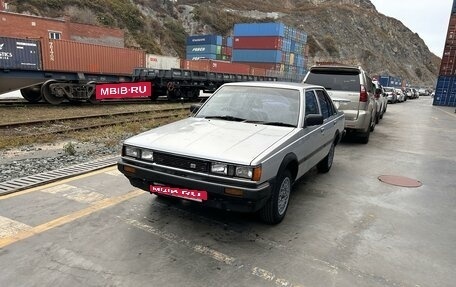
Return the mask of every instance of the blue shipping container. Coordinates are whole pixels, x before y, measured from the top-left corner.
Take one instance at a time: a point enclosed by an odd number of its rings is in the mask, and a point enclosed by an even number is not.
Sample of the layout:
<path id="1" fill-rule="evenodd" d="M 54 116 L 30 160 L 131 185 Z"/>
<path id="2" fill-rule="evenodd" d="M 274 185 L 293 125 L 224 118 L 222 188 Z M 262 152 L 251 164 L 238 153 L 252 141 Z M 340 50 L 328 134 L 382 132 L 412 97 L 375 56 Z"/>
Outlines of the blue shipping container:
<path id="1" fill-rule="evenodd" d="M 39 70 L 41 70 L 40 45 L 39 41 L 12 38 L 0 37 L 0 68 L 11 69 Z"/>
<path id="2" fill-rule="evenodd" d="M 285 25 L 282 23 L 244 23 L 242 24 L 235 24 L 234 29 L 234 36 L 274 36 L 285 37 Z"/>
<path id="3" fill-rule="evenodd" d="M 434 97 L 433 105 L 440 106 L 447 106 L 456 107 L 456 76 L 439 76 Z"/>
<path id="4" fill-rule="evenodd" d="M 187 46 L 194 45 L 221 45 L 222 43 L 222 36 L 214 35 L 196 35 L 194 36 L 188 36 L 187 39 Z M 217 43 L 220 42 L 220 44 Z"/>
<path id="5" fill-rule="evenodd" d="M 187 54 L 216 54 L 217 52 L 217 46 L 215 45 L 189 45 L 191 46 L 187 46 L 186 51 Z"/>
<path id="6" fill-rule="evenodd" d="M 268 63 L 282 63 L 282 51 L 276 50 L 233 50 L 232 61 L 235 62 L 247 62 Z"/>
<path id="7" fill-rule="evenodd" d="M 393 87 L 398 88 L 402 86 L 402 79 L 398 77 L 389 76 L 381 75 L 379 79 L 380 84 L 385 87 Z"/>
<path id="8" fill-rule="evenodd" d="M 192 60 L 209 59 L 216 60 L 217 58 L 217 56 L 221 56 L 222 55 L 210 54 L 201 54 L 187 53 L 186 55 L 186 59 L 188 60 Z"/>
<path id="9" fill-rule="evenodd" d="M 227 37 L 227 47 L 233 47 L 233 37 Z"/>

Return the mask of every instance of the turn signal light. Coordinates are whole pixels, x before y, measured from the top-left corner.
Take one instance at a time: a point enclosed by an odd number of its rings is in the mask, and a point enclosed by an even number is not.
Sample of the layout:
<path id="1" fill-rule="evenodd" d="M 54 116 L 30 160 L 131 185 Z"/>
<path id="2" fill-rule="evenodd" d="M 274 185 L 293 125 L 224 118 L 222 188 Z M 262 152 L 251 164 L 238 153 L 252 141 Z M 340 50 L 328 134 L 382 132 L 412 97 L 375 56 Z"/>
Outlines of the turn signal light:
<path id="1" fill-rule="evenodd" d="M 243 190 L 232 188 L 225 188 L 225 194 L 232 196 L 239 197 L 243 197 Z"/>
<path id="2" fill-rule="evenodd" d="M 124 166 L 124 171 L 128 172 L 129 173 L 136 173 L 136 169 L 132 167 L 128 166 Z"/>
<path id="3" fill-rule="evenodd" d="M 252 180 L 255 181 L 259 181 L 261 179 L 262 171 L 261 167 L 256 167 L 253 169 L 253 173 Z"/>

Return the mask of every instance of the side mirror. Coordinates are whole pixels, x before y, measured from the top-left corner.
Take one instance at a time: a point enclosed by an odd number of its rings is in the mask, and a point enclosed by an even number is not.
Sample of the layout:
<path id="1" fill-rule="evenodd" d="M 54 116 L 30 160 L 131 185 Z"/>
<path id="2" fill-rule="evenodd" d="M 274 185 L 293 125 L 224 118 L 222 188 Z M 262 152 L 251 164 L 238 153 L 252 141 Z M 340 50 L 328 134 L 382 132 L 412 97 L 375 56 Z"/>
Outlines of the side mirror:
<path id="1" fill-rule="evenodd" d="M 192 104 L 190 107 L 190 112 L 193 113 L 194 113 L 198 112 L 202 105 L 200 104 Z"/>
<path id="2" fill-rule="evenodd" d="M 309 126 L 322 125 L 324 120 L 323 121 L 323 116 L 318 114 L 310 114 L 305 117 L 305 126 L 307 127 Z"/>

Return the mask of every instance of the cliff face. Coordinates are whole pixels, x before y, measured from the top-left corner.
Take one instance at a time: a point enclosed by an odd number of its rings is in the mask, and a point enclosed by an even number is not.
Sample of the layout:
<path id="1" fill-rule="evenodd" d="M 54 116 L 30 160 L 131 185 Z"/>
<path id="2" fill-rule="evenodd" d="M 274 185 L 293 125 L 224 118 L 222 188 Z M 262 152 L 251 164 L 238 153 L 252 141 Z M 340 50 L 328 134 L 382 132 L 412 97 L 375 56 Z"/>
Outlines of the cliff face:
<path id="1" fill-rule="evenodd" d="M 127 36 L 127 46 L 141 47 L 149 52 L 184 57 L 185 37 L 189 34 L 213 33 L 229 35 L 234 24 L 240 22 L 269 21 L 280 21 L 308 32 L 310 52 L 308 64 L 312 65 L 319 61 L 338 62 L 361 65 L 372 75 L 389 74 L 401 77 L 416 85 L 433 85 L 437 77 L 440 59 L 429 51 L 423 40 L 397 20 L 378 13 L 373 4 L 368 0 L 286 0 L 282 1 L 268 0 L 176 0 L 172 1 L 166 0 L 155 1 L 135 0 L 131 1 L 123 0 L 98 1 L 74 0 L 10 0 L 10 7 L 16 11 L 51 17 L 60 17 L 65 16 L 76 22 L 91 23 L 123 28 Z"/>

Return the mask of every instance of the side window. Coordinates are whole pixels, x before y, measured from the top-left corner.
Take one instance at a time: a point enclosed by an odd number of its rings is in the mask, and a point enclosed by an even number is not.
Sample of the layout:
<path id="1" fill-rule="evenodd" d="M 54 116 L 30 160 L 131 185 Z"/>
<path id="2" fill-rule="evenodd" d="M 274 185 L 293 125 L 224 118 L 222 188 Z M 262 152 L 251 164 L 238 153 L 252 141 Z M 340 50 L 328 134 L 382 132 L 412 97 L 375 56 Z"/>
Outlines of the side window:
<path id="1" fill-rule="evenodd" d="M 53 39 L 57 40 L 61 39 L 61 34 L 60 32 L 50 31 L 49 32 L 49 39 Z"/>
<path id="2" fill-rule="evenodd" d="M 305 115 L 312 114 L 320 114 L 316 97 L 315 98 L 315 94 L 313 90 L 308 90 L 310 91 L 306 91 L 305 96 L 305 105 L 306 103 L 305 110 Z"/>
<path id="3" fill-rule="evenodd" d="M 323 90 L 316 90 L 318 100 L 320 104 L 322 114 L 324 119 L 326 119 L 328 118 L 333 114 L 332 109 L 331 102 L 327 99 Z"/>
<path id="4" fill-rule="evenodd" d="M 324 96 L 329 107 L 330 115 L 334 115 L 337 114 L 337 110 L 333 102 L 328 94 L 325 90 L 320 90 L 320 91 Z"/>

